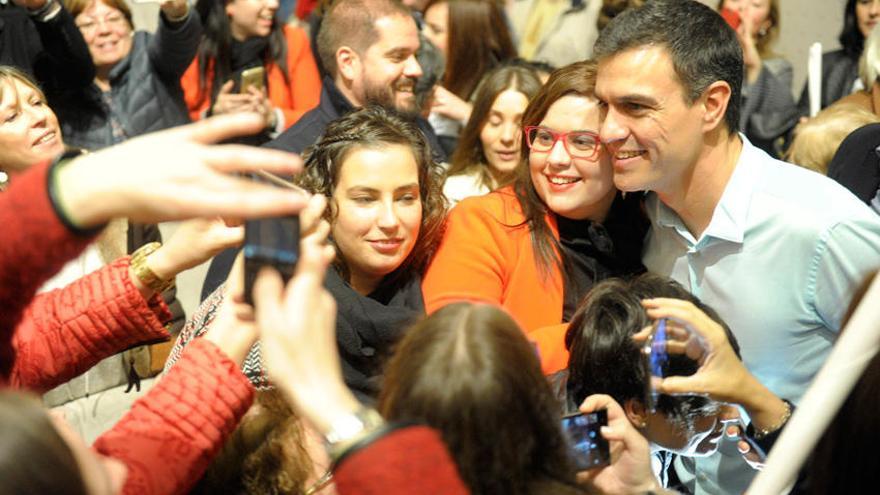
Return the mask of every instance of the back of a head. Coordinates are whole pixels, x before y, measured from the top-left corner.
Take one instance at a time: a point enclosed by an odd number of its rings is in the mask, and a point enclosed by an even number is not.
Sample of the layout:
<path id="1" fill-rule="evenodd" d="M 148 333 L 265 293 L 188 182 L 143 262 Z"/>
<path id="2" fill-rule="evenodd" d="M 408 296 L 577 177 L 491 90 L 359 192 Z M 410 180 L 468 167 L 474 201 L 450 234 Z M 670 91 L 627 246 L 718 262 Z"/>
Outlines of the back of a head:
<path id="1" fill-rule="evenodd" d="M 823 110 L 814 117 L 796 127 L 794 134 L 794 138 L 786 155 L 786 161 L 817 172 L 824 175 L 828 173 L 829 166 L 845 138 L 855 130 L 869 124 L 880 122 L 880 117 L 858 105 L 850 103 L 838 103 Z"/>
<path id="2" fill-rule="evenodd" d="M 323 67 L 331 77 L 335 77 L 337 73 L 336 53 L 340 47 L 345 46 L 351 47 L 354 51 L 361 55 L 380 38 L 375 23 L 380 19 L 391 16 L 410 16 L 409 10 L 398 0 L 342 0 L 334 3 L 330 6 L 321 22 L 317 38 L 317 52 Z"/>
<path id="3" fill-rule="evenodd" d="M 86 495 L 86 488 L 77 461 L 71 449 L 62 438 L 37 400 L 15 391 L 8 390 L 0 392 L 0 478 L 0 495 L 58 494 Z"/>
<path id="4" fill-rule="evenodd" d="M 743 65 L 742 50 L 735 33 L 717 12 L 702 3 L 692 0 L 652 0 L 639 7 L 626 10 L 611 20 L 599 36 L 594 46 L 593 57 L 601 64 L 605 59 L 626 51 L 651 45 L 663 47 L 668 51 L 676 74 L 683 87 L 688 103 L 692 104 L 701 96 L 708 86 L 717 81 L 723 81 L 729 85 L 731 90 L 725 117 L 726 126 L 731 133 L 737 132 L 739 128 Z"/>
<path id="5" fill-rule="evenodd" d="M 475 494 L 501 494 L 532 493 L 534 485 L 555 480 L 563 487 L 574 478 L 560 426 L 560 408 L 541 370 L 535 351 L 509 316 L 497 307 L 460 303 L 445 307 L 408 330 L 387 366 L 384 385 L 379 401 L 380 412 L 388 419 L 394 421 L 414 420 L 424 422 L 441 432 L 464 480 Z"/>
<path id="6" fill-rule="evenodd" d="M 738 354 L 738 345 L 727 327 L 714 311 L 702 303 L 673 279 L 647 273 L 631 280 L 609 279 L 596 284 L 585 297 L 569 325 L 565 342 L 570 354 L 568 372 L 567 392 L 574 403 L 580 403 L 589 395 L 600 393 L 609 395 L 622 405 L 631 400 L 644 403 L 646 395 L 646 375 L 639 347 L 632 339 L 633 335 L 652 323 L 641 304 L 642 299 L 660 297 L 680 299 L 691 302 L 724 327 L 734 349 Z M 696 411 L 708 404 L 708 399 L 701 397 L 660 395 L 656 409 L 673 419 L 684 422 Z M 683 356 L 670 355 L 669 370 L 674 375 L 690 375 L 697 371 L 697 363 Z"/>

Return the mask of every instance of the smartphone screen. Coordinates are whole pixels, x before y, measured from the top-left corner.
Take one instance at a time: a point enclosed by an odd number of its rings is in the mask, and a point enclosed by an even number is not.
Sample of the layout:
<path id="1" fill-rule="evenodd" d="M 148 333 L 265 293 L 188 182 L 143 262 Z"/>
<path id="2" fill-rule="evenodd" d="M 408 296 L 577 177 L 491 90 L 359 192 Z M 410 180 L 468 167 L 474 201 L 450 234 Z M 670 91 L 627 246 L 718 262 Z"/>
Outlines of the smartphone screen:
<path id="1" fill-rule="evenodd" d="M 246 302 L 253 304 L 252 292 L 254 283 L 259 272 L 265 265 L 275 268 L 281 275 L 285 283 L 292 277 L 299 257 L 300 224 L 298 215 L 287 216 L 247 220 L 245 224 L 245 230 L 244 255 L 245 267 L 244 293 Z M 254 181 L 269 182 L 263 177 L 254 177 Z"/>
<path id="2" fill-rule="evenodd" d="M 643 350 L 643 354 L 646 372 L 646 398 L 648 409 L 652 412 L 656 410 L 656 405 L 660 394 L 657 390 L 656 383 L 664 378 L 668 373 L 669 356 L 666 349 L 667 337 L 667 323 L 666 319 L 660 319 L 655 322 L 653 333 L 646 342 Z"/>
<path id="3" fill-rule="evenodd" d="M 601 434 L 600 428 L 607 425 L 607 410 L 600 410 L 593 413 L 578 413 L 562 417 L 562 427 L 569 445 L 572 458 L 578 470 L 585 470 L 610 464 L 610 454 L 608 442 Z"/>

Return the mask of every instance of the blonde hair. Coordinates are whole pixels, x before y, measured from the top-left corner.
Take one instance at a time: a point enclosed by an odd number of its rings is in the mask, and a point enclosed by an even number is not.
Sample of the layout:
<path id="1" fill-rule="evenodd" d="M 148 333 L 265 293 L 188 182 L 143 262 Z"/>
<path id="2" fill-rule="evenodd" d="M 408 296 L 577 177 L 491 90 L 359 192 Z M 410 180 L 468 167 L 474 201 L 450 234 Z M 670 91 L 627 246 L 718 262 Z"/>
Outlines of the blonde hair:
<path id="1" fill-rule="evenodd" d="M 813 118 L 799 125 L 795 130 L 795 137 L 785 157 L 786 161 L 825 175 L 829 164 L 843 140 L 853 131 L 863 126 L 871 123 L 880 122 L 880 117 L 858 105 L 847 103 L 841 103 L 829 107 L 822 111 Z"/>

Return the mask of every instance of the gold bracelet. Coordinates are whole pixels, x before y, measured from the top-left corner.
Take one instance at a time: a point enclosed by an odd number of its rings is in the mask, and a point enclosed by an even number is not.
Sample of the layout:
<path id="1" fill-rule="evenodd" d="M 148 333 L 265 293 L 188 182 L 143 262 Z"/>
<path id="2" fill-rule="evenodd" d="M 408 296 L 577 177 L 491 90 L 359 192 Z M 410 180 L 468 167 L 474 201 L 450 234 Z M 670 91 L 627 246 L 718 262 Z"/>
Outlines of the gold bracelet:
<path id="1" fill-rule="evenodd" d="M 166 280 L 159 277 L 148 267 L 146 262 L 149 255 L 153 253 L 162 246 L 160 242 L 151 242 L 139 248 L 131 255 L 130 262 L 130 266 L 134 274 L 142 284 L 151 290 L 157 293 L 163 293 L 174 285 L 175 281 L 174 277 Z"/>
<path id="2" fill-rule="evenodd" d="M 787 423 L 791 416 L 792 412 L 792 405 L 788 400 L 782 399 L 786 408 L 785 412 L 779 422 L 767 428 L 759 429 L 755 428 L 752 436 L 755 440 L 759 440 L 779 430 Z"/>

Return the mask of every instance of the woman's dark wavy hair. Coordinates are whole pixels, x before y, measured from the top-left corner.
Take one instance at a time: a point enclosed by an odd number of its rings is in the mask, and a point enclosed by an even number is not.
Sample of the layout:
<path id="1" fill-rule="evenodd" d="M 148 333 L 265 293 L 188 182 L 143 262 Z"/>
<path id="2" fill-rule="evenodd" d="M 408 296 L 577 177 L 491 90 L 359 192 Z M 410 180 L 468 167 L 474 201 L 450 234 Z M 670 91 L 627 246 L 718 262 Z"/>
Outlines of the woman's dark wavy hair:
<path id="1" fill-rule="evenodd" d="M 209 70 L 213 70 L 213 80 L 211 86 L 210 102 L 213 103 L 222 85 L 230 78 L 232 71 L 231 66 L 232 46 L 233 40 L 229 18 L 225 10 L 227 3 L 235 0 L 197 0 L 196 9 L 201 18 L 204 28 L 202 41 L 199 47 L 197 55 L 199 64 L 199 93 L 200 97 L 207 94 L 209 85 L 208 76 Z M 270 33 L 268 37 L 269 41 L 266 55 L 280 68 L 286 83 L 290 85 L 287 63 L 287 44 L 283 31 L 281 22 L 276 16 Z"/>
<path id="2" fill-rule="evenodd" d="M 79 465 L 70 447 L 60 435 L 47 414 L 37 399 L 12 390 L 0 391 L 0 481 L 0 495 L 20 495 L 61 493 L 75 495 L 86 495 L 87 491 Z"/>
<path id="3" fill-rule="evenodd" d="M 497 97 L 503 92 L 510 89 L 520 92 L 530 101 L 540 90 L 541 83 L 534 71 L 528 68 L 520 66 L 502 66 L 488 73 L 476 90 L 471 117 L 462 132 L 457 146 L 451 160 L 448 176 L 460 175 L 478 171 L 480 175 L 480 181 L 488 187 L 493 183 L 487 168 L 488 164 L 485 155 L 480 135 L 489 118 L 492 107 Z"/>
<path id="4" fill-rule="evenodd" d="M 561 409 L 541 371 L 535 350 L 512 319 L 502 310 L 494 306 L 458 303 L 446 306 L 408 330 L 387 365 L 383 387 L 379 397 L 379 411 L 390 421 L 417 421 L 425 423 L 440 431 L 463 479 L 475 494 L 579 493 L 573 486 L 574 475 L 560 423 Z"/>
<path id="5" fill-rule="evenodd" d="M 608 279 L 597 284 L 588 292 L 571 321 L 565 336 L 565 344 L 569 352 L 567 391 L 574 403 L 580 403 L 589 395 L 600 393 L 609 395 L 622 405 L 631 399 L 644 404 L 646 395 L 646 375 L 639 346 L 631 339 L 633 335 L 652 323 L 641 303 L 641 299 L 661 297 L 680 299 L 691 302 L 723 327 L 734 350 L 739 355 L 738 344 L 727 326 L 717 313 L 672 279 L 649 273 L 645 273 L 630 280 Z M 684 428 L 710 404 L 709 398 L 694 396 L 676 396 L 660 395 L 656 409 Z M 671 372 L 678 375 L 690 375 L 696 372 L 699 364 L 683 356 L 670 355 Z"/>
<path id="6" fill-rule="evenodd" d="M 549 210 L 535 189 L 528 164 L 530 151 L 526 137 L 523 133 L 521 146 L 522 154 L 521 162 L 517 170 L 514 185 L 514 192 L 521 206 L 525 219 L 524 224 L 528 226 L 536 263 L 542 275 L 549 276 L 552 264 L 564 271 L 563 261 L 558 254 L 560 247 L 545 218 Z M 564 96 L 571 95 L 593 98 L 598 67 L 594 61 L 588 60 L 568 65 L 552 72 L 548 80 L 529 104 L 522 117 L 522 127 L 539 125 L 546 115 L 551 105 Z"/>
<path id="7" fill-rule="evenodd" d="M 403 145 L 410 148 L 417 163 L 422 217 L 419 235 L 411 252 L 401 265 L 385 279 L 392 283 L 403 280 L 416 273 L 423 273 L 435 250 L 443 229 L 448 204 L 442 192 L 442 170 L 432 159 L 430 149 L 424 136 L 415 124 L 394 111 L 377 106 L 369 106 L 351 113 L 329 124 L 323 136 L 303 153 L 305 172 L 297 179 L 305 189 L 314 194 L 322 194 L 330 199 L 339 180 L 342 167 L 348 154 L 359 148 L 379 148 L 389 145 Z M 342 252 L 337 254 L 337 268 L 342 276 L 347 279 L 349 274 Z M 325 213 L 326 219 L 332 223 L 332 214 L 329 208 Z"/>
<path id="8" fill-rule="evenodd" d="M 449 8 L 447 54 L 443 86 L 463 100 L 468 100 L 480 81 L 487 72 L 505 61 L 516 58 L 517 54 L 505 17 L 502 3 L 497 0 L 430 0 L 425 8 L 426 12 L 433 4 L 446 2 Z"/>
<path id="9" fill-rule="evenodd" d="M 858 0 L 848 0 L 845 7 L 843 28 L 838 38 L 844 52 L 848 57 L 854 60 L 858 60 L 864 48 L 865 37 L 859 28 L 856 10 Z"/>

